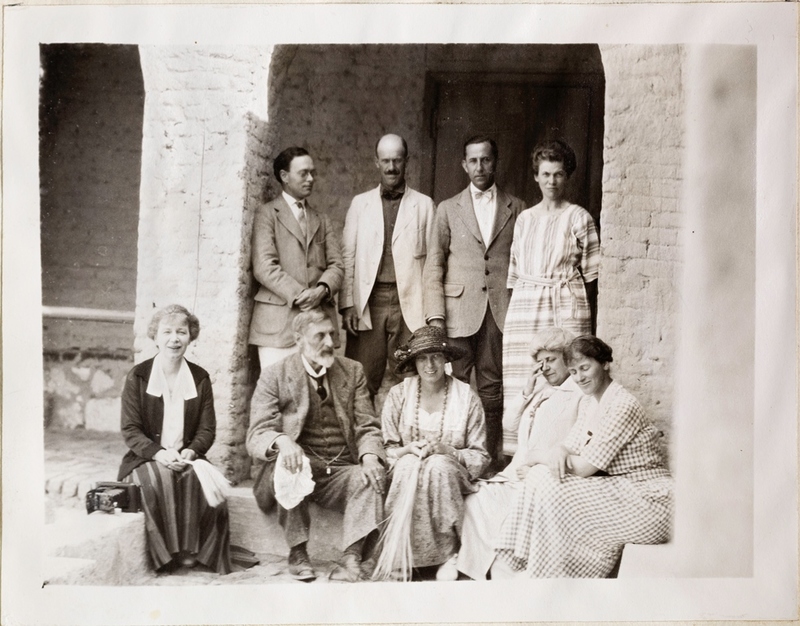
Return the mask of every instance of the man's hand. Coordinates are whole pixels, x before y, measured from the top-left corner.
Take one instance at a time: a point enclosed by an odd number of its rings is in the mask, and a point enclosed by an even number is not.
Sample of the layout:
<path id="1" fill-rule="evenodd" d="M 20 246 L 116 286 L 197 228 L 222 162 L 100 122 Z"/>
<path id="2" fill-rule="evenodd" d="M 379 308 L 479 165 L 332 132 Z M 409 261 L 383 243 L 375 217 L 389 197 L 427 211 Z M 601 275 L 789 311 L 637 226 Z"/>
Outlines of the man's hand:
<path id="1" fill-rule="evenodd" d="M 428 325 L 431 326 L 437 327 L 442 329 L 446 329 L 446 327 L 445 320 L 440 318 L 436 318 L 428 321 Z"/>
<path id="2" fill-rule="evenodd" d="M 343 326 L 347 333 L 356 337 L 358 333 L 357 327 L 358 325 L 358 317 L 354 307 L 350 306 L 345 308 L 341 311 Z"/>
<path id="3" fill-rule="evenodd" d="M 304 289 L 295 300 L 294 304 L 302 311 L 306 311 L 317 307 L 320 305 L 327 294 L 327 290 L 322 284 L 315 287 Z"/>
<path id="4" fill-rule="evenodd" d="M 362 455 L 361 462 L 361 468 L 363 475 L 364 483 L 371 485 L 374 490 L 379 494 L 383 495 L 385 490 L 385 479 L 386 477 L 385 470 L 377 455 L 369 453 Z"/>
<path id="5" fill-rule="evenodd" d="M 293 474 L 300 472 L 302 470 L 304 453 L 301 447 L 296 443 L 287 435 L 279 435 L 274 442 L 274 446 L 278 449 L 282 459 L 283 467 Z"/>

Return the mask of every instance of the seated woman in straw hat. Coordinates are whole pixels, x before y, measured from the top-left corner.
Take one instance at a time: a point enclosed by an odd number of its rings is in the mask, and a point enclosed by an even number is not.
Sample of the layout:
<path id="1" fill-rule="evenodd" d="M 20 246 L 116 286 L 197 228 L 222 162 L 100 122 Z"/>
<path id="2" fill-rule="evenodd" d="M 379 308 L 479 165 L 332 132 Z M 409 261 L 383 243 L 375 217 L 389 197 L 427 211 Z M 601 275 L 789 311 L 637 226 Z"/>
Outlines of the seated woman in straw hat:
<path id="1" fill-rule="evenodd" d="M 445 374 L 445 363 L 464 355 L 448 341 L 445 330 L 435 327 L 423 327 L 413 333 L 407 345 L 397 350 L 398 373 L 416 370 L 416 374 L 391 389 L 383 406 L 382 423 L 384 443 L 391 468 L 390 477 L 391 482 L 386 501 L 388 523 L 383 533 L 382 550 L 375 573 L 376 578 L 410 578 L 411 568 L 437 566 L 437 580 L 457 580 L 456 560 L 464 508 L 464 496 L 476 490 L 474 483 L 488 465 L 490 458 L 487 452 L 484 415 L 480 400 L 468 385 Z"/>

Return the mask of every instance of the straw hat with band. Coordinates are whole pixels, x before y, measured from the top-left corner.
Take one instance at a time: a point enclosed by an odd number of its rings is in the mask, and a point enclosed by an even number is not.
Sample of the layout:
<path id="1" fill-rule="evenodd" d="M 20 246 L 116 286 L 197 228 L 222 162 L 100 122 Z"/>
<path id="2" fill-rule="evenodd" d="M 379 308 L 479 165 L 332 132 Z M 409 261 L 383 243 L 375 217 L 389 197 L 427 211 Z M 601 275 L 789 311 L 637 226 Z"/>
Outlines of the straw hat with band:
<path id="1" fill-rule="evenodd" d="M 400 346 L 393 355 L 398 362 L 397 373 L 403 373 L 414 371 L 416 358 L 421 355 L 431 353 L 442 353 L 448 362 L 459 359 L 467 354 L 464 350 L 454 345 L 448 338 L 445 330 L 436 326 L 424 326 L 413 332 L 406 345 Z"/>

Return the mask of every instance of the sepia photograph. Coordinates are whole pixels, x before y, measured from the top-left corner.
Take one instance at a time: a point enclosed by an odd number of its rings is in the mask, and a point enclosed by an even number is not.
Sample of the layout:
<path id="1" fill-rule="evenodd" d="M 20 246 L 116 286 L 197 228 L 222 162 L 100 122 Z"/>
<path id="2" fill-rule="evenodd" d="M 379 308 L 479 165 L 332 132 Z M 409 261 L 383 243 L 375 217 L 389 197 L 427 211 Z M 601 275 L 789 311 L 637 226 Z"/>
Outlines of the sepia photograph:
<path id="1" fill-rule="evenodd" d="M 6 7 L 4 14 L 3 201 L 3 619 L 22 624 L 182 624 L 716 620 L 797 619 L 797 369 L 796 365 L 797 9 L 792 3 L 753 5 L 329 5 Z"/>

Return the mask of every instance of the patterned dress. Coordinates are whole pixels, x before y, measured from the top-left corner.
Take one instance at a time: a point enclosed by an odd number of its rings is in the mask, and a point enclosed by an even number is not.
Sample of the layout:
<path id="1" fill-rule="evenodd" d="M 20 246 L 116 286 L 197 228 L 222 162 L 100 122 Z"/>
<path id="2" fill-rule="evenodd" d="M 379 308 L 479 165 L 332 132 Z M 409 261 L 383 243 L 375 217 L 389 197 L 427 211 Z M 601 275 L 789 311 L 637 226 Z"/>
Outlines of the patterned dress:
<path id="1" fill-rule="evenodd" d="M 650 423 L 637 400 L 618 383 L 612 381 L 598 404 L 590 395 L 581 399 L 578 418 L 565 443 L 567 448 L 601 470 L 596 475 L 584 478 L 569 474 L 561 481 L 554 477 L 546 466 L 535 466 L 526 478 L 523 492 L 517 500 L 496 546 L 497 555 L 517 571 L 524 571 L 532 577 L 605 577 L 612 571 L 626 543 L 655 544 L 665 542 L 669 537 L 672 509 L 672 479 L 664 465 L 658 440 L 659 434 Z"/>
<path id="2" fill-rule="evenodd" d="M 411 537 L 414 567 L 439 565 L 457 553 L 463 518 L 464 495 L 475 491 L 474 482 L 487 466 L 490 458 L 485 447 L 486 438 L 483 408 L 479 399 L 466 383 L 450 378 L 445 413 L 439 411 L 429 414 L 417 406 L 418 376 L 414 376 L 393 387 L 387 396 L 382 413 L 382 428 L 386 449 L 403 446 L 418 438 L 433 442 L 439 441 L 456 448 L 458 460 L 441 454 L 426 457 L 421 463 L 413 509 Z M 416 457 L 410 453 L 393 462 L 390 474 L 391 484 L 387 495 L 385 507 L 387 515 L 391 514 L 398 499 L 402 484 L 412 472 Z"/>
<path id="3" fill-rule="evenodd" d="M 511 511 L 515 499 L 522 490 L 523 483 L 517 475 L 518 468 L 524 465 L 529 452 L 544 451 L 561 442 L 566 438 L 576 420 L 579 401 L 583 395 L 576 383 L 569 376 L 559 387 L 554 388 L 549 385 L 520 406 L 517 422 L 519 445 L 509 466 L 489 481 L 479 481 L 479 491 L 465 498 L 465 512 L 457 567 L 459 571 L 474 579 L 484 579 L 495 558 L 494 544 L 501 531 L 503 524 Z"/>
<path id="4" fill-rule="evenodd" d="M 521 213 L 516 222 L 510 257 L 507 285 L 513 291 L 505 321 L 503 337 L 503 386 L 504 404 L 507 408 L 523 388 L 531 370 L 530 342 L 535 332 L 548 328 L 558 326 L 577 335 L 591 333 L 591 313 L 584 284 L 597 279 L 600 253 L 599 240 L 593 219 L 587 211 L 576 205 L 572 204 L 558 211 L 547 211 L 535 206 Z"/>

